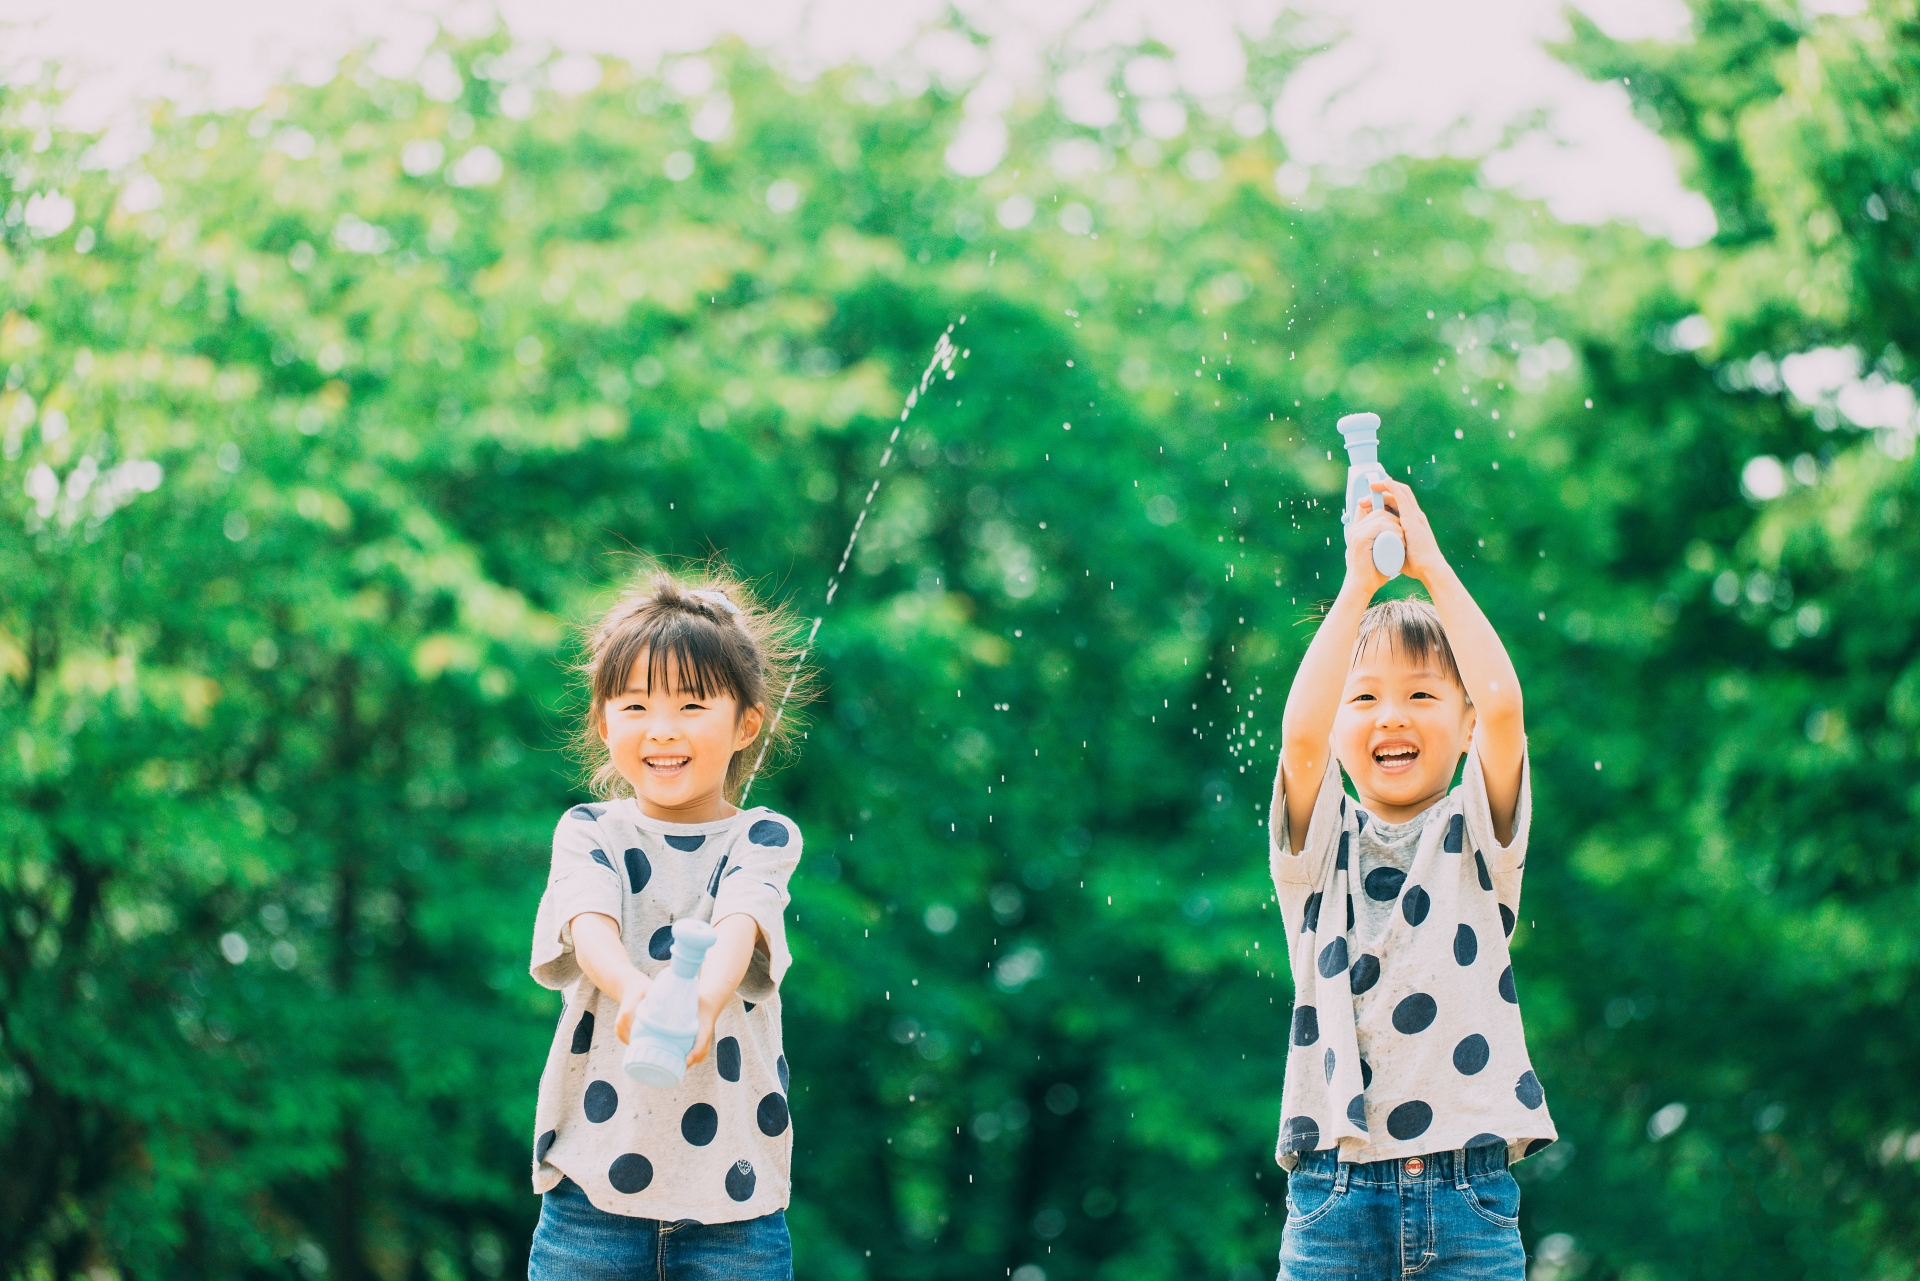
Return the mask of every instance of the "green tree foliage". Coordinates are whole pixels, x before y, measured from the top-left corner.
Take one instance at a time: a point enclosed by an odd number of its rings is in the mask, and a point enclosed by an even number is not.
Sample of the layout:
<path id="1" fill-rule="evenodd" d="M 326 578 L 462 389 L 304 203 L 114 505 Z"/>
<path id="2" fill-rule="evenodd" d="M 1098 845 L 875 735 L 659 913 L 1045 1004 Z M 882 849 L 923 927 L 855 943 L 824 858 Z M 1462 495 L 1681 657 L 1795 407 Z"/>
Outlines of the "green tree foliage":
<path id="1" fill-rule="evenodd" d="M 1910 348 L 1913 193 L 1897 168 L 1914 87 L 1910 14 L 1815 22 L 1727 6 L 1684 49 L 1615 49 L 1588 32 L 1570 54 L 1633 85 L 1698 161 L 1724 235 L 1685 252 L 1483 193 L 1463 165 L 1385 161 L 1351 185 L 1277 194 L 1278 145 L 1195 111 L 1176 144 L 1145 138 L 1131 113 L 1102 131 L 1030 114 L 993 175 L 963 181 L 943 164 L 959 101 L 850 70 L 791 84 L 737 49 L 566 93 L 502 40 L 445 46 L 413 82 L 358 66 L 235 115 L 157 115 L 135 161 L 51 127 L 44 87 L 0 103 L 9 180 L 0 324 L 0 565 L 0 1260 L 13 1276 L 485 1278 L 524 1270 L 532 1092 L 558 1003 L 523 972 L 552 820 L 580 789 L 564 745 L 581 707 L 570 634 L 643 552 L 729 558 L 810 614 L 862 521 L 816 652 L 827 684 L 799 761 L 755 790 L 806 826 L 788 994 L 799 1270 L 804 1277 L 1263 1275 L 1277 1246 L 1285 1185 L 1271 1158 L 1290 991 L 1263 856 L 1279 701 L 1339 562 L 1337 413 L 1370 406 L 1528 682 L 1538 811 L 1517 952 L 1536 1059 L 1567 1140 L 1524 1165 L 1527 1232 L 1553 1276 L 1911 1275 L 1915 1111 L 1907 783 L 1919 706 L 1907 601 L 1912 432 L 1861 423 Z M 1781 385 L 1853 348 L 1860 380 L 1802 400 Z M 1298 56 L 1282 43 L 1255 57 L 1254 87 L 1268 92 Z"/>

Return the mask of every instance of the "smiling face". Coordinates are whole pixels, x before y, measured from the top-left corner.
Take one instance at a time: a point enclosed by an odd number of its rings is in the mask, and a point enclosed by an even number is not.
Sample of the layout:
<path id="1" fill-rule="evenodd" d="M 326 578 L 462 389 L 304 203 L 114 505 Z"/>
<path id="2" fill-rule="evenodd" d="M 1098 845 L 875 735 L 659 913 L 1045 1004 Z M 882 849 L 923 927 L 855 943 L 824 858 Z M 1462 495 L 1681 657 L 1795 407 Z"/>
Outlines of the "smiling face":
<path id="1" fill-rule="evenodd" d="M 1462 755 L 1469 747 L 1475 715 L 1459 679 L 1446 666 L 1439 652 L 1413 656 L 1387 632 L 1380 632 L 1363 642 L 1350 668 L 1333 731 L 1334 749 L 1366 808 L 1387 823 L 1405 822 L 1445 795 Z"/>
<path id="2" fill-rule="evenodd" d="M 663 821 L 694 824 L 726 817 L 735 811 L 724 795 L 728 769 L 736 753 L 751 745 L 758 735 L 765 715 L 759 706 L 742 709 L 736 695 L 710 687 L 704 696 L 683 681 L 677 662 L 655 665 L 644 651 L 631 666 L 624 689 L 605 699 L 596 728 L 619 774 L 629 782 L 644 814 Z"/>

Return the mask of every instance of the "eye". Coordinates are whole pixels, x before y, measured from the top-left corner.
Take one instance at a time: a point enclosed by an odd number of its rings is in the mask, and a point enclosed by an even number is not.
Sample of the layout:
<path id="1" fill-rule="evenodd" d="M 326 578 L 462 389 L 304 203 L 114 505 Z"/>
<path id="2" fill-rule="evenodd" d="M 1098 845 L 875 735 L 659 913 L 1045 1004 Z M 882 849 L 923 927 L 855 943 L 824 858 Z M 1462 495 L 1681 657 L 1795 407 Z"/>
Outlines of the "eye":
<path id="1" fill-rule="evenodd" d="M 1433 700 L 1436 696 L 1424 691 L 1417 691 L 1411 697 L 1417 699 L 1426 699 Z"/>
<path id="2" fill-rule="evenodd" d="M 1355 695 L 1352 701 L 1357 702 L 1372 701 L 1376 701 L 1375 696 L 1369 693 L 1361 693 Z"/>
<path id="3" fill-rule="evenodd" d="M 683 705 L 681 711 L 693 711 L 704 710 L 703 704 L 695 702 L 690 702 Z"/>

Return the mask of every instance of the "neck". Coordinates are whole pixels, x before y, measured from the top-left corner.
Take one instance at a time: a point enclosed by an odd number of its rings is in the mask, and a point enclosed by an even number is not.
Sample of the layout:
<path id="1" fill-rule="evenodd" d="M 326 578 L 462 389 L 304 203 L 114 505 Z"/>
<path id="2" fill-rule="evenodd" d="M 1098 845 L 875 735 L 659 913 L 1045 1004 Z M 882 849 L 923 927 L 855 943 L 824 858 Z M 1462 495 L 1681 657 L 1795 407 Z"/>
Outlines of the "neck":
<path id="1" fill-rule="evenodd" d="M 729 818 L 740 811 L 727 801 L 722 791 L 716 790 L 679 804 L 662 804 L 637 793 L 635 799 L 643 815 L 658 821 L 680 824 L 698 824 Z"/>
<path id="2" fill-rule="evenodd" d="M 1359 797 L 1361 806 L 1383 823 L 1396 824 L 1404 822 L 1417 816 L 1444 798 L 1449 790 L 1443 783 L 1440 788 L 1428 795 L 1409 803 L 1396 803 L 1387 801 L 1361 790 Z"/>

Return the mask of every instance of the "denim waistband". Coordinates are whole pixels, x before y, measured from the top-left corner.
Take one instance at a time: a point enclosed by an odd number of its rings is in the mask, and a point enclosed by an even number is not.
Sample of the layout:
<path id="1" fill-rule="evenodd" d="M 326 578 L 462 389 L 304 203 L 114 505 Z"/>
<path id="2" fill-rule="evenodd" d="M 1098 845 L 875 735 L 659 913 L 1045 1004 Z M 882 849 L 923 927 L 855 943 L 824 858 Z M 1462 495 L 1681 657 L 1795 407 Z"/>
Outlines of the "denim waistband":
<path id="1" fill-rule="evenodd" d="M 1444 1151 L 1423 1154 L 1419 1157 L 1346 1164 L 1348 1183 L 1394 1186 L 1425 1180 L 1453 1182 L 1459 1175 L 1456 1170 L 1464 1164 L 1464 1177 L 1470 1178 L 1505 1170 L 1508 1164 L 1507 1146 L 1503 1143 L 1483 1145 L 1459 1151 Z M 1341 1168 L 1338 1149 L 1323 1149 L 1300 1153 L 1295 1172 L 1333 1177 Z M 1416 1159 L 1422 1163 L 1417 1174 L 1410 1163 Z"/>

